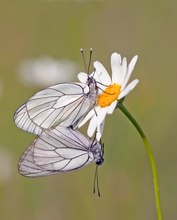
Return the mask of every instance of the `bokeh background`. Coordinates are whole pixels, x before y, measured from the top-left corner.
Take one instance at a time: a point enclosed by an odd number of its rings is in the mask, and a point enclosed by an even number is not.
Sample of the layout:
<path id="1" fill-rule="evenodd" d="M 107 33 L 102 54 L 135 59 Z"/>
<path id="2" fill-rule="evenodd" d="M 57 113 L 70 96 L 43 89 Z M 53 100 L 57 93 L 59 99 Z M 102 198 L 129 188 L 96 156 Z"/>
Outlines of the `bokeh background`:
<path id="1" fill-rule="evenodd" d="M 136 88 L 125 100 L 125 104 L 142 126 L 150 141 L 157 165 L 159 176 L 161 199 L 164 219 L 177 219 L 177 143 L 176 139 L 177 125 L 177 104 L 176 99 L 177 67 L 177 15 L 176 11 L 177 2 L 173 0 L 126 1 L 82 0 L 78 1 L 40 0 L 15 1 L 1 1 L 0 6 L 0 219 L 5 220 L 17 220 L 21 219 L 30 220 L 71 220 L 80 219 L 89 220 L 100 219 L 105 220 L 110 219 L 123 220 L 121 219 L 142 220 L 156 219 L 155 201 L 151 171 L 146 151 L 140 136 L 127 119 L 119 110 L 107 118 L 103 139 L 105 145 L 105 161 L 99 170 L 99 179 L 102 196 L 99 198 L 92 193 L 93 181 L 95 166 L 91 165 L 73 173 L 40 178 L 30 179 L 20 176 L 17 170 L 17 164 L 21 155 L 35 136 L 15 128 L 13 120 L 13 115 L 16 109 L 34 93 L 48 85 L 63 81 L 77 80 L 77 73 L 85 70 L 79 48 L 84 48 L 86 57 L 88 59 L 89 48 L 93 47 L 93 60 L 98 60 L 104 64 L 106 68 L 110 70 L 110 54 L 116 51 L 127 57 L 129 61 L 135 54 L 139 54 L 139 59 L 131 79 L 139 78 L 140 82 Z"/>

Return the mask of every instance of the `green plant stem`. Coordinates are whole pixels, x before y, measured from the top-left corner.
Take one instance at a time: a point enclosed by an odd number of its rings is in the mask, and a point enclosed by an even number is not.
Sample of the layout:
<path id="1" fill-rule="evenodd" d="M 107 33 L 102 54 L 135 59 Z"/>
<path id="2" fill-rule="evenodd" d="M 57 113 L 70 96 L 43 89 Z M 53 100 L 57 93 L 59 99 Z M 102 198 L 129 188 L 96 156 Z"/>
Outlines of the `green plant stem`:
<path id="1" fill-rule="evenodd" d="M 143 131 L 140 126 L 135 119 L 129 112 L 123 104 L 122 102 L 119 102 L 117 107 L 126 115 L 135 127 L 139 133 L 142 138 L 147 151 L 150 162 L 151 167 L 153 176 L 154 189 L 155 193 L 156 204 L 158 220 L 162 220 L 162 214 L 160 202 L 159 186 L 158 182 L 158 178 L 157 171 L 154 158 L 152 151 L 150 147 L 150 145 Z"/>

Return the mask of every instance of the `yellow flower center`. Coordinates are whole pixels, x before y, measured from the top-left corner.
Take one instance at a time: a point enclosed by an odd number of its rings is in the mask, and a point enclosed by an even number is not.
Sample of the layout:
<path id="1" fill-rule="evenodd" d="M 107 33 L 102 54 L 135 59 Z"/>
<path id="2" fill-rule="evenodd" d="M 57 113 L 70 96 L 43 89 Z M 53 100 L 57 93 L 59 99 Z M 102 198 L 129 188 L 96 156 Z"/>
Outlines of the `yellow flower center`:
<path id="1" fill-rule="evenodd" d="M 116 100 L 117 100 L 118 97 L 120 93 L 121 86 L 120 85 L 113 83 L 115 84 L 113 84 L 106 88 L 102 94 L 98 96 L 98 103 L 97 101 L 98 106 L 103 107 L 109 106 L 110 104 Z"/>

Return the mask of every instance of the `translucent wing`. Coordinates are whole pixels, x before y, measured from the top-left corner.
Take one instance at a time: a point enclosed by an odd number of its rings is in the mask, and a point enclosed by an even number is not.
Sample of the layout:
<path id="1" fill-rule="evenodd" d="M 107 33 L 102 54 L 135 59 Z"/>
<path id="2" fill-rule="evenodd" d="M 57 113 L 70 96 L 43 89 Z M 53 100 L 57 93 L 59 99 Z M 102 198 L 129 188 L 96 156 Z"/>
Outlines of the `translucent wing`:
<path id="1" fill-rule="evenodd" d="M 34 134 L 40 134 L 42 131 L 42 129 L 38 126 L 31 120 L 29 116 L 26 108 L 26 104 L 23 104 L 23 105 L 19 107 L 15 114 L 15 123 L 17 126 L 18 127 L 24 130 L 26 130 Z"/>
<path id="2" fill-rule="evenodd" d="M 58 84 L 47 88 L 37 93 L 33 96 L 23 105 L 17 110 L 14 116 L 15 124 L 20 128 L 26 131 L 37 134 L 41 133 L 42 129 L 47 129 L 55 127 L 59 124 L 67 127 L 76 124 L 94 105 L 96 101 L 96 91 L 90 92 L 89 86 L 83 83 L 61 83 L 63 84 Z"/>
<path id="3" fill-rule="evenodd" d="M 93 149 L 92 141 L 87 138 L 79 132 L 70 128 L 67 128 L 59 126 L 57 128 L 49 130 L 45 130 L 28 148 L 27 150 L 22 156 L 19 163 L 19 173 L 25 176 L 30 177 L 44 176 L 62 172 L 67 172 L 78 169 L 98 160 L 98 154 L 102 156 L 100 144 L 96 144 Z"/>

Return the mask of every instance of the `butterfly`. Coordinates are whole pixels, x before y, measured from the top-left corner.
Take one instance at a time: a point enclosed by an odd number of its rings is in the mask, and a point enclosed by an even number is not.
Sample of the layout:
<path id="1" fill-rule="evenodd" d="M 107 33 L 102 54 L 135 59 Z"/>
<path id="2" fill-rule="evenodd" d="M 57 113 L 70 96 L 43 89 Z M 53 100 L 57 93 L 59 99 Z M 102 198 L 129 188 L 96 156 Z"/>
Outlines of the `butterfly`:
<path id="1" fill-rule="evenodd" d="M 19 173 L 24 176 L 29 177 L 37 177 L 50 175 L 58 173 L 63 173 L 68 172 L 79 169 L 88 165 L 89 164 L 94 162 L 97 166 L 102 164 L 104 160 L 103 157 L 103 145 L 95 139 L 91 140 L 85 136 L 80 132 L 71 128 L 61 127 L 63 126 L 57 126 L 56 128 L 43 131 L 29 146 L 22 156 L 19 162 L 18 167 Z"/>
<path id="2" fill-rule="evenodd" d="M 94 77 L 88 76 L 87 83 L 73 83 L 75 82 L 67 83 L 61 83 L 47 88 L 38 92 L 29 99 L 26 103 L 19 107 L 15 113 L 14 118 L 15 124 L 20 128 L 31 133 L 37 134 L 41 133 L 43 129 L 48 129 L 56 127 L 59 124 L 63 126 L 67 127 L 71 126 L 76 127 L 79 121 L 93 108 L 96 103 L 97 99 L 98 91 L 97 85 Z"/>

